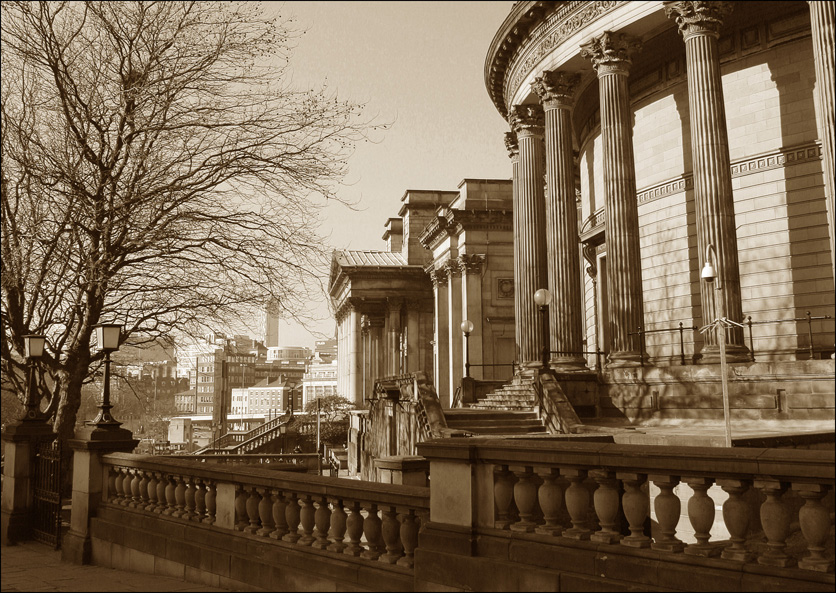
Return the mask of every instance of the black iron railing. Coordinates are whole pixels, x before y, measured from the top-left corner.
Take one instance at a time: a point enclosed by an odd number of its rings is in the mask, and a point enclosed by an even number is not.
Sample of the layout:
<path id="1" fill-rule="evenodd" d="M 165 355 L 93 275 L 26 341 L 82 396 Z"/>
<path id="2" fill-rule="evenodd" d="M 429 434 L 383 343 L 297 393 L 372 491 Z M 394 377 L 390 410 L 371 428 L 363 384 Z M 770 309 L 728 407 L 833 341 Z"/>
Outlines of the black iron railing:
<path id="1" fill-rule="evenodd" d="M 795 322 L 807 322 L 808 334 L 808 345 L 809 359 L 813 360 L 815 356 L 812 325 L 812 321 L 832 319 L 831 315 L 816 316 L 812 316 L 810 311 L 807 311 L 805 317 L 785 319 L 765 320 L 753 321 L 751 316 L 747 316 L 746 321 L 743 322 L 743 325 L 748 327 L 749 339 L 749 346 L 752 357 L 754 360 L 755 353 L 753 335 L 753 325 L 775 324 Z"/>

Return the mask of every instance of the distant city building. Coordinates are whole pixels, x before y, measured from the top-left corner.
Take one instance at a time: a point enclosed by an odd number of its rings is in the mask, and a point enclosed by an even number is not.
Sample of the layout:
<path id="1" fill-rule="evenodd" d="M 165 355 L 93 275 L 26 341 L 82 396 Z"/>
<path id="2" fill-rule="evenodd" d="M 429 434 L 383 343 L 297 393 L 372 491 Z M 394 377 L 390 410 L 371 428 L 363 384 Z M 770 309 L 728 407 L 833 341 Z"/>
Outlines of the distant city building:
<path id="1" fill-rule="evenodd" d="M 303 406 L 307 406 L 307 404 L 317 398 L 335 395 L 338 395 L 337 386 L 337 369 L 338 367 L 336 358 L 331 361 L 326 362 L 315 359 L 308 365 L 308 369 L 302 380 L 303 388 Z"/>
<path id="2" fill-rule="evenodd" d="M 276 346 L 267 348 L 267 354 L 266 358 L 267 362 L 275 362 L 292 365 L 295 364 L 304 366 L 313 354 L 310 348 L 298 346 Z"/>
<path id="3" fill-rule="evenodd" d="M 251 416 L 262 415 L 266 418 L 277 416 L 289 411 L 300 412 L 303 408 L 301 386 L 297 380 L 290 381 L 283 376 L 276 380 L 265 379 L 248 388 L 232 389 L 232 414 L 253 415 Z"/>
<path id="4" fill-rule="evenodd" d="M 279 345 L 279 331 L 280 309 L 277 303 L 272 303 L 265 306 L 265 308 L 260 312 L 258 320 L 263 345 L 269 348 L 274 347 Z"/>
<path id="5" fill-rule="evenodd" d="M 325 340 L 319 340 L 315 342 L 314 351 L 314 358 L 317 358 L 323 362 L 329 362 L 336 359 L 338 350 L 337 345 L 338 343 L 336 338 Z"/>

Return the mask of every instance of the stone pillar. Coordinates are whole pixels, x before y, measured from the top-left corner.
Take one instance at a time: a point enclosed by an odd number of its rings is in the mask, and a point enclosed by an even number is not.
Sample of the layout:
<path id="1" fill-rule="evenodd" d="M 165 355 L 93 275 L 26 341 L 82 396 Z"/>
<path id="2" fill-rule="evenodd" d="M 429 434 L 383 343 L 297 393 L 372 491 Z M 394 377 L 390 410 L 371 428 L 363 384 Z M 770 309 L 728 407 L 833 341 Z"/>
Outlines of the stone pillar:
<path id="1" fill-rule="evenodd" d="M 434 289 L 434 311 L 435 315 L 434 330 L 435 350 L 434 381 L 439 400 L 443 408 L 449 408 L 452 402 L 449 377 L 450 373 L 449 360 L 450 339 L 449 334 L 451 330 L 449 321 L 448 302 L 448 278 L 446 270 L 434 269 L 430 274 Z"/>
<path id="2" fill-rule="evenodd" d="M 698 250 L 701 268 L 704 264 L 708 245 L 713 245 L 717 258 L 715 264 L 717 279 L 712 283 L 701 280 L 701 297 L 703 320 L 706 324 L 720 316 L 741 322 L 743 317 L 728 138 L 721 77 L 718 39 L 723 17 L 731 10 L 731 2 L 666 2 L 665 9 L 668 16 L 675 19 L 685 42 L 697 228 Z M 742 362 L 750 360 L 742 326 L 726 329 L 726 352 L 728 362 Z M 721 359 L 715 332 L 706 332 L 702 355 L 702 362 L 717 363 Z"/>
<path id="3" fill-rule="evenodd" d="M 360 322 L 360 313 L 356 308 L 352 307 L 349 316 L 350 337 L 349 348 L 349 374 L 350 378 L 348 388 L 348 399 L 358 404 L 363 404 L 364 395 L 362 391 L 362 370 L 361 368 L 362 356 L 361 350 L 362 346 L 362 332 Z"/>
<path id="4" fill-rule="evenodd" d="M 387 300 L 389 305 L 388 318 L 387 354 L 386 358 L 388 362 L 387 369 L 387 376 L 393 376 L 400 374 L 400 353 L 401 313 L 402 303 L 401 299 L 395 298 L 391 298 Z"/>
<path id="5" fill-rule="evenodd" d="M 834 25 L 834 3 L 830 1 L 810 1 L 812 39 L 816 79 L 816 94 L 817 100 L 815 104 L 819 137 L 822 145 L 824 176 L 830 240 L 832 274 L 836 280 L 836 221 L 834 198 L 836 191 L 836 182 L 834 178 L 834 118 L 834 86 L 836 79 L 834 72 L 834 44 L 836 44 L 836 25 Z"/>
<path id="6" fill-rule="evenodd" d="M 521 343 L 521 328 L 519 322 L 521 318 L 520 309 L 520 300 L 517 294 L 517 287 L 519 283 L 518 272 L 520 268 L 519 258 L 518 239 L 522 234 L 520 230 L 520 217 L 517 212 L 519 179 L 519 147 L 516 132 L 505 132 L 505 143 L 512 165 L 512 200 L 513 208 L 512 225 L 514 246 L 513 251 L 514 283 L 515 337 L 515 343 L 514 362 L 520 361 Z"/>
<path id="7" fill-rule="evenodd" d="M 34 501 L 34 463 L 36 450 L 39 443 L 52 441 L 55 437 L 51 427 L 43 418 L 23 419 L 5 430 L 2 435 L 4 454 L 2 501 L 0 508 L 0 514 L 2 533 L 2 546 L 11 545 L 30 539 L 32 534 L 31 513 Z"/>
<path id="8" fill-rule="evenodd" d="M 548 281 L 552 298 L 549 309 L 550 341 L 552 349 L 557 353 L 551 356 L 551 365 L 560 370 L 586 370 L 585 357 L 580 353 L 583 349 L 582 297 L 581 292 L 577 209 L 576 200 L 571 115 L 573 95 L 580 75 L 561 71 L 546 71 L 531 85 L 542 101 L 545 112 L 546 179 L 548 191 L 546 202 L 546 238 L 548 249 Z"/>
<path id="9" fill-rule="evenodd" d="M 370 325 L 369 329 L 370 337 L 370 356 L 371 360 L 370 367 L 371 380 L 369 394 L 374 388 L 374 382 L 384 374 L 385 362 L 384 350 L 382 344 L 383 337 L 382 336 L 385 323 L 385 317 L 383 313 L 375 313 L 370 316 Z"/>
<path id="10" fill-rule="evenodd" d="M 464 374 L 463 345 L 463 335 L 460 328 L 462 320 L 462 306 L 461 302 L 462 292 L 461 287 L 462 279 L 457 260 L 449 260 L 445 264 L 448 280 L 449 343 L 449 392 L 451 396 L 451 402 Z"/>
<path id="11" fill-rule="evenodd" d="M 520 350 L 520 364 L 530 368 L 541 366 L 543 344 L 549 337 L 543 336 L 538 308 L 534 301 L 534 294 L 539 288 L 548 288 L 548 282 L 544 182 L 544 115 L 541 105 L 516 105 L 511 111 L 509 122 L 516 133 L 519 147 L 519 162 L 514 184 L 514 212 L 515 290 L 517 338 Z"/>
<path id="12" fill-rule="evenodd" d="M 607 259 L 607 303 L 610 319 L 610 343 L 609 366 L 632 366 L 641 364 L 643 356 L 638 328 L 644 325 L 641 264 L 631 114 L 627 79 L 631 63 L 631 55 L 641 47 L 638 40 L 625 34 L 606 31 L 601 35 L 582 45 L 581 54 L 591 60 L 598 75 L 607 224 L 606 231 Z"/>
<path id="13" fill-rule="evenodd" d="M 462 275 L 462 320 L 467 319 L 473 322 L 474 328 L 469 337 L 469 360 L 471 364 L 483 364 L 483 325 L 484 319 L 482 307 L 481 273 L 485 260 L 485 256 L 480 254 L 467 255 L 459 255 L 458 261 Z M 471 367 L 470 376 L 476 379 L 483 379 L 483 367 Z"/>
<path id="14" fill-rule="evenodd" d="M 62 539 L 62 560 L 78 564 L 87 564 L 91 563 L 92 547 L 90 532 L 90 518 L 96 516 L 96 510 L 106 493 L 107 478 L 106 469 L 102 462 L 102 455 L 117 452 L 132 452 L 139 441 L 133 438 L 130 431 L 118 427 L 106 429 L 95 427 L 89 427 L 77 431 L 76 439 L 68 441 L 70 446 L 74 451 L 73 464 L 72 506 L 70 528 Z"/>

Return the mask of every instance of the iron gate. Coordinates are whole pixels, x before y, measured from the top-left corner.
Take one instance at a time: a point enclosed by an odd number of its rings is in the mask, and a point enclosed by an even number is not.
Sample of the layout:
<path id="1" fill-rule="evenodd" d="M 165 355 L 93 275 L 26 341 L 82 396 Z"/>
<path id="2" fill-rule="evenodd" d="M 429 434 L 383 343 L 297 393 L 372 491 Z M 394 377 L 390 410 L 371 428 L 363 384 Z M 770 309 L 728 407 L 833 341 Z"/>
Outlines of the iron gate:
<path id="1" fill-rule="evenodd" d="M 35 458 L 33 516 L 33 539 L 47 544 L 54 545 L 55 549 L 59 549 L 61 544 L 61 488 L 62 484 L 61 463 L 61 449 L 60 442 L 57 438 L 50 441 L 43 441 L 37 444 Z"/>

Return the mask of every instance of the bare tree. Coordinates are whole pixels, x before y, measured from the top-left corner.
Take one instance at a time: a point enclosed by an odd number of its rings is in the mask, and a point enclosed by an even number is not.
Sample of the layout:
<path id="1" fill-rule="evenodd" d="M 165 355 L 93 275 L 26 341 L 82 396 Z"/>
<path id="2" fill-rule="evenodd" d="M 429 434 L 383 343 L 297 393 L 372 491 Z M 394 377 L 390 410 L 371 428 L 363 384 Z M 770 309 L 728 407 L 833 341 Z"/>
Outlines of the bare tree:
<path id="1" fill-rule="evenodd" d="M 90 344 L 96 323 L 123 322 L 128 342 L 139 344 L 178 332 L 195 335 L 233 319 L 246 318 L 266 303 L 280 303 L 284 315 L 299 316 L 319 289 L 328 252 L 316 229 L 320 207 L 334 196 L 352 146 L 373 128 L 358 105 L 338 100 L 325 89 L 294 90 L 285 82 L 294 32 L 289 22 L 268 18 L 254 2 L 2 2 L 2 369 L 7 378 L 22 377 L 23 335 L 40 332 L 49 338 L 43 362 L 44 387 L 56 416 L 55 429 L 64 439 L 73 433 L 82 387 L 100 365 L 102 355 Z"/>

